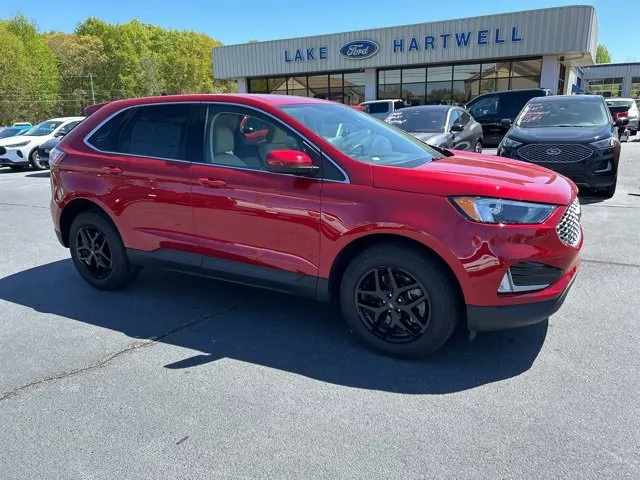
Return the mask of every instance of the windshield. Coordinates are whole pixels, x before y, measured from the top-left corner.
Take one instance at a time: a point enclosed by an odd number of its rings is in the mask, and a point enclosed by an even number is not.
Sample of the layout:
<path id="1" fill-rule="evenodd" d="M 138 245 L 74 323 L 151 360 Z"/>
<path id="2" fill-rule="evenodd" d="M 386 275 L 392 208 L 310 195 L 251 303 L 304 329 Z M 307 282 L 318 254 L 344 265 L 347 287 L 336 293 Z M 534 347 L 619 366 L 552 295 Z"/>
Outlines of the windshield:
<path id="1" fill-rule="evenodd" d="M 45 121 L 35 126 L 29 130 L 23 135 L 28 136 L 43 136 L 51 134 L 56 128 L 60 126 L 63 122 L 59 121 Z"/>
<path id="2" fill-rule="evenodd" d="M 533 101 L 525 106 L 516 123 L 518 127 L 529 128 L 554 127 L 580 127 L 601 126 L 610 122 L 609 114 L 605 108 L 602 102 L 590 101 L 557 101 L 545 102 Z"/>
<path id="3" fill-rule="evenodd" d="M 402 131 L 365 113 L 340 104 L 300 104 L 280 106 L 281 110 L 301 123 L 333 145 L 343 153 L 356 160 L 368 163 L 390 166 L 401 166 L 407 168 L 416 167 L 437 159 L 445 157 L 444 155 Z"/>
<path id="4" fill-rule="evenodd" d="M 389 112 L 390 108 L 390 102 L 377 102 L 375 103 L 371 103 L 363 105 L 365 112 L 372 114 L 381 114 Z"/>
<path id="5" fill-rule="evenodd" d="M 422 133 L 427 133 L 444 132 L 447 111 L 440 108 L 433 109 L 428 107 L 420 107 L 422 108 L 400 110 L 393 113 L 385 121 L 407 132 Z"/>

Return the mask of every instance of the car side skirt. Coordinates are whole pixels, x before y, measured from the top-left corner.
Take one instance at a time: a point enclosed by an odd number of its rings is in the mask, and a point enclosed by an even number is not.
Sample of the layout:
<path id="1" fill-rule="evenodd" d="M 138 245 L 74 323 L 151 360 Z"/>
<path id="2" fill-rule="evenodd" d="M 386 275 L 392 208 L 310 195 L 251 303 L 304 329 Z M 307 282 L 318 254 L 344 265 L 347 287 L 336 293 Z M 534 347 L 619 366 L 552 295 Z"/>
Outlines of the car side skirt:
<path id="1" fill-rule="evenodd" d="M 155 267 L 234 283 L 286 293 L 326 302 L 330 300 L 328 279 L 261 266 L 253 265 L 166 248 L 150 252 L 133 249 L 126 250 L 130 263 L 137 266 L 148 267 Z"/>

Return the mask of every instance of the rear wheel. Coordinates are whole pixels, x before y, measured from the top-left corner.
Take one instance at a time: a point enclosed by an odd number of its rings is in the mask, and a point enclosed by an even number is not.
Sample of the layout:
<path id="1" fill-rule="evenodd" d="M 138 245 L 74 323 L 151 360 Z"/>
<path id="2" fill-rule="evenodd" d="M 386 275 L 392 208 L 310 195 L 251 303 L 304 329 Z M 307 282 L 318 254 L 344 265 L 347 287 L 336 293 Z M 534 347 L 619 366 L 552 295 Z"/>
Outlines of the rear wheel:
<path id="1" fill-rule="evenodd" d="M 111 222 L 103 214 L 93 211 L 88 211 L 80 214 L 74 219 L 69 232 L 69 245 L 73 262 L 77 270 L 84 280 L 97 289 L 112 290 L 121 288 L 131 281 L 137 272 L 130 264 L 127 257 L 124 245 L 118 232 Z"/>
<path id="2" fill-rule="evenodd" d="M 404 357 L 418 357 L 427 355 L 439 349 L 451 335 L 460 316 L 460 302 L 456 286 L 447 271 L 438 263 L 422 252 L 402 245 L 389 243 L 371 247 L 356 257 L 346 269 L 341 285 L 340 298 L 342 310 L 348 325 L 361 342 L 375 350 L 390 355 Z"/>
<path id="3" fill-rule="evenodd" d="M 481 153 L 482 151 L 482 144 L 480 140 L 477 140 L 474 146 L 474 147 L 473 151 L 477 153 Z"/>
<path id="4" fill-rule="evenodd" d="M 29 159 L 31 164 L 34 169 L 39 170 L 44 170 L 48 168 L 42 163 L 42 162 L 38 152 L 38 148 L 35 149 L 35 150 L 31 152 Z"/>

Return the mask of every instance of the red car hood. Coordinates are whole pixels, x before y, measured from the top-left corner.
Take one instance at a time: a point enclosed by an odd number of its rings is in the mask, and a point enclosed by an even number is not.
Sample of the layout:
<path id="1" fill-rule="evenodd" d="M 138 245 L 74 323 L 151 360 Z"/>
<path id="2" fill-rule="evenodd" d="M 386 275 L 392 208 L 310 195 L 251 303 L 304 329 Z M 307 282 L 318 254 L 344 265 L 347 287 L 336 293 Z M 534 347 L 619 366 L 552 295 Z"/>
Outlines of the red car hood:
<path id="1" fill-rule="evenodd" d="M 568 205 L 577 193 L 577 187 L 567 178 L 546 168 L 518 161 L 482 154 L 456 152 L 455 156 L 443 158 L 416 168 L 403 168 L 380 166 L 372 166 L 374 187 L 444 196 L 459 196 L 463 195 L 492 197 L 561 205 Z"/>

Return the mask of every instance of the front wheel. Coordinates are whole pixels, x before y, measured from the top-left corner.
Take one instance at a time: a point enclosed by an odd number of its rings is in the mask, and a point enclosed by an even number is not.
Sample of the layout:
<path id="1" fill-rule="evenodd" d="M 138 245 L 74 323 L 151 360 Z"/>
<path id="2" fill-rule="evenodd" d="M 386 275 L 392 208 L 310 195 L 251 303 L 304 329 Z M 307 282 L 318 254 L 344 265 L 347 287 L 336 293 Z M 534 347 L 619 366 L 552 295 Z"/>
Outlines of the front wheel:
<path id="1" fill-rule="evenodd" d="M 31 153 L 29 159 L 32 167 L 37 170 L 44 170 L 48 168 L 43 164 L 38 152 L 38 148 L 37 148 L 32 152 Z"/>
<path id="2" fill-rule="evenodd" d="M 476 153 L 481 153 L 482 151 L 482 144 L 480 140 L 477 140 L 474 146 L 473 151 Z"/>
<path id="3" fill-rule="evenodd" d="M 438 350 L 450 336 L 461 314 L 458 290 L 450 274 L 436 261 L 423 252 L 401 244 L 388 243 L 369 248 L 357 256 L 346 269 L 341 285 L 340 300 L 343 314 L 349 327 L 361 342 L 373 349 L 388 355 L 403 357 L 418 357 L 425 356 Z"/>
<path id="4" fill-rule="evenodd" d="M 89 211 L 80 214 L 75 218 L 71 226 L 69 236 L 69 245 L 73 262 L 78 272 L 86 282 L 98 289 L 105 290 L 114 290 L 124 287 L 133 277 L 135 271 L 129 263 L 124 245 L 118 232 L 111 222 L 103 215 L 97 212 Z"/>

